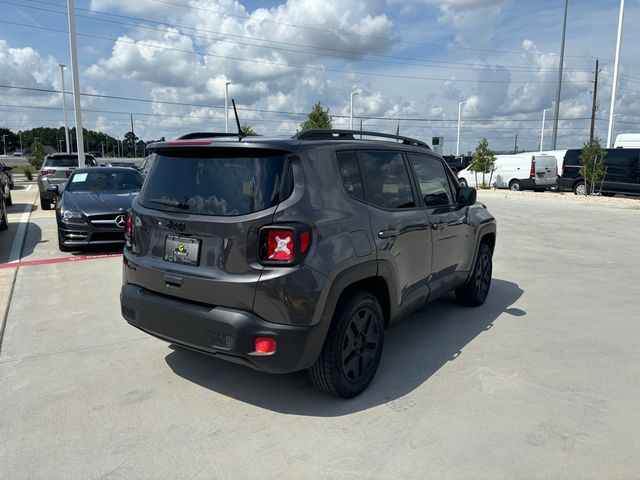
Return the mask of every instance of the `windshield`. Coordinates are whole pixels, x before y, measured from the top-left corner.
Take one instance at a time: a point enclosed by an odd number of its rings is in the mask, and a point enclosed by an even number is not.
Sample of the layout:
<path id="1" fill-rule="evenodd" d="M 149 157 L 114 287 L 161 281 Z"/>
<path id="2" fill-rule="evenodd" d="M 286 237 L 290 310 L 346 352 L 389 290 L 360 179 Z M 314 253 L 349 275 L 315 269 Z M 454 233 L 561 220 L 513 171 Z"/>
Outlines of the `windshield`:
<path id="1" fill-rule="evenodd" d="M 140 203 L 146 207 L 159 210 L 184 211 L 192 214 L 230 216 L 248 214 L 265 209 L 278 203 L 285 158 L 283 154 L 266 156 L 221 158 L 189 158 L 165 156 L 158 156 L 150 173 Z"/>
<path id="2" fill-rule="evenodd" d="M 138 191 L 142 185 L 142 178 L 138 172 L 134 171 L 100 171 L 91 172 L 76 172 L 70 179 L 67 187 L 67 191 L 72 192 L 107 192 Z"/>
<path id="3" fill-rule="evenodd" d="M 77 155 L 71 155 L 67 156 L 59 156 L 53 157 L 46 159 L 45 165 L 48 167 L 77 167 L 78 163 L 78 159 Z M 89 156 L 85 156 L 85 166 L 98 166 L 97 162 L 93 157 Z"/>

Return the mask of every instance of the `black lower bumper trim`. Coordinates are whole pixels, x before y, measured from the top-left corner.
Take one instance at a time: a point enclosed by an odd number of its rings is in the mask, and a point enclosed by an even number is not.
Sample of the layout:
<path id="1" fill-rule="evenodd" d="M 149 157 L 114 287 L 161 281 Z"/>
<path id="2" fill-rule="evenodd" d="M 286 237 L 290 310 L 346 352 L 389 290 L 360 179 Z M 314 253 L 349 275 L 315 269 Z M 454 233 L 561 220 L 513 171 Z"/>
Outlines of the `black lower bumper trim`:
<path id="1" fill-rule="evenodd" d="M 324 341 L 326 330 L 317 325 L 313 327 L 284 325 L 265 321 L 255 314 L 222 307 L 209 307 L 158 294 L 132 284 L 125 284 L 121 291 L 121 307 L 122 315 L 128 323 L 160 339 L 259 370 L 271 373 L 285 373 L 309 368 L 315 361 Z M 259 336 L 274 338 L 278 344 L 275 354 L 262 356 L 253 354 L 255 338 Z"/>

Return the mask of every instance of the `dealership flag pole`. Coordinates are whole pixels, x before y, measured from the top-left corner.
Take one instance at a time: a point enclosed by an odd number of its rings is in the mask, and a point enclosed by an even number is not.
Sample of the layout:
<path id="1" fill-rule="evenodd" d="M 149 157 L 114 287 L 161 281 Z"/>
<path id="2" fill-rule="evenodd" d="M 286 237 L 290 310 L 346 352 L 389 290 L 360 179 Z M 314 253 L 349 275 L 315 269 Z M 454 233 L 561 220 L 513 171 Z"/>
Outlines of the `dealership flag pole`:
<path id="1" fill-rule="evenodd" d="M 74 109 L 76 124 L 76 140 L 78 155 L 78 165 L 81 169 L 84 165 L 84 159 L 85 157 L 83 131 L 81 114 L 80 95 L 77 49 L 76 40 L 75 7 L 75 0 L 67 0 L 68 10 L 69 38 L 70 42 L 71 64 L 74 105 Z"/>
<path id="2" fill-rule="evenodd" d="M 612 144 L 613 125 L 614 121 L 616 95 L 618 76 L 621 47 L 621 43 L 624 15 L 624 6 L 625 0 L 621 0 L 618 26 L 616 50 L 614 69 L 614 73 L 612 89 L 610 112 L 607 141 L 607 148 L 611 148 Z"/>

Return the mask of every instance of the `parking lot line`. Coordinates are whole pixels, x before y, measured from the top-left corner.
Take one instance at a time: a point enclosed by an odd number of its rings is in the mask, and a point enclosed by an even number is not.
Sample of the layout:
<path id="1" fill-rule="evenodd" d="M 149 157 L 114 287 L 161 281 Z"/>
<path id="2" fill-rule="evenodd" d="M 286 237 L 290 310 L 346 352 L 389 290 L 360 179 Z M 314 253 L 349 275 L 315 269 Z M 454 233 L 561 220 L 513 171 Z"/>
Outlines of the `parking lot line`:
<path id="1" fill-rule="evenodd" d="M 33 185 L 29 185 L 26 189 L 27 192 L 31 189 Z"/>
<path id="2" fill-rule="evenodd" d="M 9 256 L 9 264 L 15 263 L 19 261 L 24 240 L 26 235 L 27 229 L 29 222 L 29 218 L 32 208 L 33 204 L 31 203 L 26 205 L 21 217 L 19 223 L 18 229 L 11 248 Z"/>
<path id="3" fill-rule="evenodd" d="M 12 262 L 0 264 L 0 269 L 15 268 L 22 267 L 43 265 L 61 263 L 69 263 L 81 261 L 102 259 L 109 258 L 113 258 L 122 256 L 122 253 L 110 253 L 108 254 L 84 255 L 79 256 L 63 257 L 17 262 Z"/>

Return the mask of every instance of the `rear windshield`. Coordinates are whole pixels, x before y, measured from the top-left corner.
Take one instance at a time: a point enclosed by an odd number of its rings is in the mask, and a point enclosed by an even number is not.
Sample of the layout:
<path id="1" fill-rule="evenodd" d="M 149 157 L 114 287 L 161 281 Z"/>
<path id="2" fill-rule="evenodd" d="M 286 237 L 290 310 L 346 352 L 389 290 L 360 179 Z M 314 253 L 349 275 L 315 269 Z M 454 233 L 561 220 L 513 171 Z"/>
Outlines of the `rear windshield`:
<path id="1" fill-rule="evenodd" d="M 147 179 L 140 203 L 145 207 L 158 210 L 180 211 L 191 214 L 225 216 L 243 215 L 266 209 L 281 202 L 280 193 L 285 161 L 284 154 L 245 157 L 220 157 L 206 158 L 178 157 L 158 155 Z"/>
<path id="2" fill-rule="evenodd" d="M 78 164 L 78 156 L 59 156 L 53 157 L 46 159 L 45 164 L 48 167 L 76 167 Z M 94 158 L 89 156 L 85 156 L 85 166 L 99 166 Z"/>
<path id="3" fill-rule="evenodd" d="M 72 192 L 113 192 L 136 191 L 140 190 L 143 182 L 141 175 L 136 171 L 114 171 L 109 169 L 99 170 L 101 171 L 89 172 L 77 172 L 73 174 L 68 183 L 67 187 L 67 191 Z"/>

